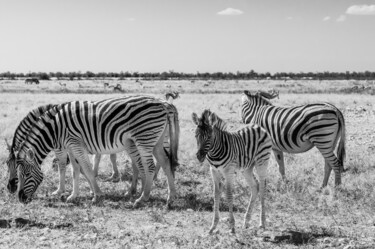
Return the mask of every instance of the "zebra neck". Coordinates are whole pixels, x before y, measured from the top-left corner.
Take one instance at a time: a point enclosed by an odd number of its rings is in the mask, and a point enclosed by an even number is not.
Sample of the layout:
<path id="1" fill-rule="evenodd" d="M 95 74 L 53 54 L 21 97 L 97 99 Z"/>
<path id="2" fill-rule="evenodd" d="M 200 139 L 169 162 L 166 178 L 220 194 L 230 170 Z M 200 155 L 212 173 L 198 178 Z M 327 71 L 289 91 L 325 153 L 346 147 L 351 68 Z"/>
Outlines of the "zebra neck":
<path id="1" fill-rule="evenodd" d="M 36 155 L 37 155 L 37 159 L 41 162 L 47 155 L 50 152 L 56 147 L 56 135 L 55 130 L 56 130 L 53 124 L 53 122 L 44 122 L 41 126 L 41 124 L 34 126 L 25 141 L 25 145 L 27 143 L 29 147 L 29 148 L 33 149 Z"/>
<path id="2" fill-rule="evenodd" d="M 264 115 L 266 115 L 267 112 L 275 108 L 277 108 L 271 105 L 257 105 L 254 103 L 247 108 L 246 107 L 247 110 L 243 116 L 244 117 L 246 118 L 245 123 L 255 123 L 261 125 Z"/>
<path id="3" fill-rule="evenodd" d="M 228 154 L 230 158 L 231 153 L 232 155 L 233 145 L 233 139 L 231 133 L 227 131 L 216 128 L 214 128 L 213 135 L 211 139 L 211 146 L 207 154 L 210 161 L 213 162 L 223 161 L 224 159 L 228 159 Z"/>

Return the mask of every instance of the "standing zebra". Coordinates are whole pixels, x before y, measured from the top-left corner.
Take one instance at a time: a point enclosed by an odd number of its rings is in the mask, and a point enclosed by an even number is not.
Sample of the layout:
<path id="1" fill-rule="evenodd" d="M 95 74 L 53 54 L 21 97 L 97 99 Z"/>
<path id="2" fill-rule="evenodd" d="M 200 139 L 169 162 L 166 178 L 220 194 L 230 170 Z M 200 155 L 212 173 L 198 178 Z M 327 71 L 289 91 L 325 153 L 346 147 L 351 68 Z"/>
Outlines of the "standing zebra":
<path id="1" fill-rule="evenodd" d="M 94 203 L 102 193 L 97 184 L 87 154 L 110 154 L 128 150 L 132 147 L 136 147 L 139 153 L 145 177 L 142 195 L 135 202 L 135 206 L 141 202 L 148 200 L 155 168 L 153 157 L 160 163 L 166 173 L 170 189 L 168 202 L 175 196 L 173 177 L 167 166 L 171 162 L 170 168 L 173 172 L 178 163 L 177 156 L 179 131 L 178 122 L 178 114 L 174 106 L 170 106 L 167 102 L 144 96 L 134 96 L 102 100 L 97 102 L 81 101 L 75 101 L 59 105 L 55 112 L 44 115 L 34 126 L 26 138 L 17 155 L 16 160 L 18 169 L 19 187 L 19 200 L 24 203 L 31 201 L 32 196 L 42 181 L 43 175 L 39 166 L 50 150 L 59 149 L 68 153 L 73 166 L 73 191 L 68 200 L 72 200 L 79 195 L 79 171 L 81 171 L 87 179 L 94 194 Z M 169 159 L 165 154 L 162 146 L 166 131 L 170 132 L 171 145 Z"/>
<path id="2" fill-rule="evenodd" d="M 18 179 L 17 175 L 16 162 L 16 155 L 31 129 L 38 119 L 48 111 L 52 109 L 57 107 L 57 105 L 47 104 L 36 108 L 29 112 L 26 116 L 20 123 L 16 129 L 15 133 L 13 137 L 12 144 L 10 144 L 6 141 L 7 146 L 9 153 L 8 158 L 6 162 L 8 167 L 9 177 L 7 187 L 10 193 L 15 193 L 17 189 Z M 57 157 L 54 159 L 54 163 L 57 163 L 58 165 L 60 176 L 60 180 L 58 189 L 51 194 L 53 195 L 58 195 L 65 192 L 65 169 L 67 164 L 69 164 L 69 158 L 65 155 L 66 153 L 57 149 L 55 153 Z M 116 166 L 116 154 L 113 154 L 110 156 L 113 168 L 113 174 L 110 179 L 114 179 L 118 174 L 118 170 Z M 94 169 L 98 167 L 100 160 L 101 154 L 95 155 L 95 160 Z M 58 159 L 61 157 L 66 159 Z"/>
<path id="3" fill-rule="evenodd" d="M 235 222 L 233 214 L 233 199 L 232 192 L 234 175 L 236 170 L 241 170 L 251 189 L 251 195 L 250 200 L 244 220 L 244 228 L 248 227 L 255 201 L 259 191 L 261 208 L 260 223 L 260 227 L 265 227 L 265 217 L 264 200 L 265 182 L 268 172 L 267 168 L 272 146 L 272 142 L 270 137 L 266 131 L 258 125 L 248 126 L 235 132 L 229 132 L 226 127 L 226 123 L 215 114 L 208 110 L 204 110 L 200 119 L 195 112 L 191 115 L 196 128 L 195 135 L 198 147 L 197 158 L 202 163 L 206 157 L 211 166 L 210 168 L 214 186 L 214 215 L 212 224 L 209 233 L 214 231 L 219 221 L 219 208 L 220 194 L 222 186 L 220 180 L 221 176 L 224 176 L 226 185 L 226 196 L 229 208 L 229 220 L 231 233 L 235 233 Z M 259 184 L 254 175 L 254 168 L 258 176 Z"/>
<path id="4" fill-rule="evenodd" d="M 334 170 L 335 176 L 335 186 L 341 184 L 341 172 L 344 171 L 343 163 L 345 156 L 345 123 L 343 115 L 336 107 L 328 103 L 318 103 L 286 108 L 273 106 L 269 100 L 279 96 L 275 91 L 268 93 L 261 91 L 253 94 L 249 91 L 244 91 L 244 95 L 242 98 L 242 110 L 241 108 L 242 119 L 245 124 L 254 123 L 259 125 L 266 129 L 271 136 L 273 143 L 273 151 L 279 166 L 279 171 L 283 178 L 285 178 L 285 173 L 283 152 L 292 153 L 300 153 L 308 151 L 315 146 L 323 156 L 325 160 L 325 172 L 322 187 L 326 186 L 332 169 Z M 334 153 L 334 149 L 338 143 L 337 156 Z"/>

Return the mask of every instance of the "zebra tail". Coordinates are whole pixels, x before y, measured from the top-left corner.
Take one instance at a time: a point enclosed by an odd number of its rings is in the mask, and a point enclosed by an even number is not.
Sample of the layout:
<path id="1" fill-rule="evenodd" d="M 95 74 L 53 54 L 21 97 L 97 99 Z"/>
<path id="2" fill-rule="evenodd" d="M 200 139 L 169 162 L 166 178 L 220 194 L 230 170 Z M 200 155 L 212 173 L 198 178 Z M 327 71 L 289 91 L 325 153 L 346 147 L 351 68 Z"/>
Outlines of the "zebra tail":
<path id="1" fill-rule="evenodd" d="M 174 113 L 168 115 L 169 123 L 170 129 L 169 127 L 170 145 L 170 150 L 169 157 L 171 168 L 172 173 L 174 178 L 176 169 L 179 165 L 178 158 L 178 152 L 179 142 L 180 130 L 178 117 L 178 113 L 176 110 L 172 112 Z"/>
<path id="2" fill-rule="evenodd" d="M 345 122 L 344 117 L 341 111 L 337 109 L 336 110 L 339 120 L 339 133 L 340 139 L 337 150 L 337 156 L 341 166 L 343 172 L 345 171 L 344 166 L 344 162 L 346 154 L 345 145 L 346 136 L 345 127 Z"/>

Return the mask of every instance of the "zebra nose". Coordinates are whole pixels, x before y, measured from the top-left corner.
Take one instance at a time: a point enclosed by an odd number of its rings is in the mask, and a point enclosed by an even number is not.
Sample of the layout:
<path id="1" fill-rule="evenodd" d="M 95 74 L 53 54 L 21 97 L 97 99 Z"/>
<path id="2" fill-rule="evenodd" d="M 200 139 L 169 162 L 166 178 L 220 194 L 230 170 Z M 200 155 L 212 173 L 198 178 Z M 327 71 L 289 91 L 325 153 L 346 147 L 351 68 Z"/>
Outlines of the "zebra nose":
<path id="1" fill-rule="evenodd" d="M 204 161 L 205 157 L 204 153 L 200 152 L 199 150 L 196 154 L 198 161 L 202 163 Z"/>
<path id="2" fill-rule="evenodd" d="M 15 193 L 17 189 L 17 183 L 15 179 L 13 179 L 9 181 L 7 185 L 7 189 L 8 189 L 10 193 Z"/>

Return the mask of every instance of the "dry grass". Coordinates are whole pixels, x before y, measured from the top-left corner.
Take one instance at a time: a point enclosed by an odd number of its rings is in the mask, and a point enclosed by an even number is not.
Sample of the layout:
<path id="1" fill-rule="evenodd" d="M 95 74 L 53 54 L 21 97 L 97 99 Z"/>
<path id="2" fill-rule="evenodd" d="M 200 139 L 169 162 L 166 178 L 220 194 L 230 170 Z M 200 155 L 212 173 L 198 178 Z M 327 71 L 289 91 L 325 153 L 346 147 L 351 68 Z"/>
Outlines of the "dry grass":
<path id="1" fill-rule="evenodd" d="M 180 113 L 181 139 L 179 156 L 181 165 L 176 172 L 176 184 L 178 195 L 172 210 L 167 212 L 163 209 L 167 195 L 166 179 L 163 174 L 155 182 L 151 200 L 136 211 L 131 208 L 132 199 L 124 199 L 124 194 L 129 186 L 128 177 L 123 177 L 124 181 L 117 183 L 100 182 L 100 187 L 106 194 L 102 203 L 96 207 L 90 204 L 89 186 L 82 176 L 80 185 L 81 197 L 79 203 L 69 204 L 50 196 L 57 186 L 58 174 L 50 168 L 52 155 L 47 158 L 42 166 L 46 178 L 38 190 L 36 199 L 26 206 L 19 203 L 17 199 L 6 191 L 7 175 L 5 161 L 7 154 L 5 143 L 0 142 L 0 161 L 2 169 L 0 176 L 0 219 L 11 228 L 0 228 L 0 248 L 41 248 L 45 247 L 62 248 L 218 248 L 293 248 L 299 246 L 303 248 L 319 248 L 352 246 L 351 248 L 371 248 L 375 243 L 375 196 L 374 192 L 375 166 L 375 141 L 374 137 L 375 103 L 372 96 L 354 94 L 350 95 L 330 94 L 286 94 L 290 89 L 275 100 L 275 105 L 295 105 L 321 101 L 328 101 L 336 105 L 344 112 L 347 128 L 347 158 L 345 166 L 350 170 L 343 175 L 343 184 L 338 192 L 334 193 L 332 176 L 327 189 L 319 190 L 323 177 L 323 158 L 315 149 L 303 154 L 285 156 L 288 183 L 283 183 L 280 179 L 275 160 L 271 162 L 266 196 L 267 216 L 267 227 L 265 231 L 257 229 L 258 209 L 255 210 L 252 220 L 253 228 L 241 230 L 243 216 L 249 197 L 249 191 L 243 179 L 239 174 L 235 191 L 236 235 L 227 234 L 225 221 L 220 222 L 218 232 L 211 236 L 206 236 L 212 217 L 212 185 L 207 162 L 199 164 L 195 157 L 196 144 L 192 129 L 191 112 L 199 112 L 208 107 L 229 122 L 233 129 L 241 126 L 239 115 L 240 94 L 200 94 L 186 93 L 174 101 Z M 6 138 L 10 139 L 19 121 L 33 108 L 43 104 L 63 102 L 77 99 L 96 100 L 120 95 L 21 93 L 2 93 L 0 97 L 0 141 Z M 124 176 L 131 174 L 130 166 L 127 158 L 122 153 L 118 158 L 119 167 Z M 110 174 L 109 158 L 105 156 L 101 163 L 100 172 L 101 176 Z M 226 205 L 222 204 L 221 216 L 226 217 Z M 71 178 L 68 172 L 67 187 L 71 191 Z M 159 92 L 149 89 L 156 96 L 163 97 Z"/>

